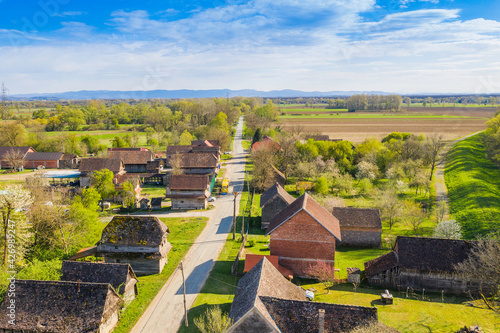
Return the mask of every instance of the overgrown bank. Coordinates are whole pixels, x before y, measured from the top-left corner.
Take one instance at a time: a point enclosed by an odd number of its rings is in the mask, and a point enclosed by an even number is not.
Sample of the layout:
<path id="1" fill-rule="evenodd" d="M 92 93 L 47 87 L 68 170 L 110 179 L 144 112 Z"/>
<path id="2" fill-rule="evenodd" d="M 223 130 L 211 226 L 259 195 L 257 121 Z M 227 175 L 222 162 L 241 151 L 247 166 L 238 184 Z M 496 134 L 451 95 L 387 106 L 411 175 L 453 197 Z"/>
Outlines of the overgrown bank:
<path id="1" fill-rule="evenodd" d="M 500 170 L 492 161 L 487 158 L 487 151 L 484 144 L 485 135 L 481 133 L 456 143 L 448 153 L 445 171 L 445 180 L 448 190 L 450 213 L 462 226 L 464 237 L 471 239 L 479 235 L 483 235 L 498 230 L 500 223 Z"/>

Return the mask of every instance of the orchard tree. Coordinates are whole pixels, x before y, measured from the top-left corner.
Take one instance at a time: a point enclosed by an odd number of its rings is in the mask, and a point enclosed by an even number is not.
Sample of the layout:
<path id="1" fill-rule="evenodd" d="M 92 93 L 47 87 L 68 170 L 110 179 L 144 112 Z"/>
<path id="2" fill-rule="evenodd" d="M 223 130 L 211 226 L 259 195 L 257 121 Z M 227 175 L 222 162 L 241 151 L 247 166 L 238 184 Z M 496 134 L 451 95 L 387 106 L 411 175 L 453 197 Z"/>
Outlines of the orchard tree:
<path id="1" fill-rule="evenodd" d="M 91 178 L 91 184 L 96 190 L 100 194 L 101 211 L 104 211 L 104 200 L 108 197 L 114 194 L 115 188 L 113 181 L 114 176 L 112 171 L 107 169 L 103 169 L 98 171 L 94 171 Z"/>
<path id="2" fill-rule="evenodd" d="M 2 216 L 2 235 L 4 246 L 3 261 L 4 267 L 14 268 L 14 266 L 17 262 L 21 261 L 28 246 L 31 234 L 30 227 L 25 216 L 24 211 L 28 210 L 33 202 L 30 191 L 19 185 L 8 185 L 0 194 L 0 209 Z M 10 261 L 9 258 L 15 258 Z"/>
<path id="3" fill-rule="evenodd" d="M 427 140 L 425 145 L 427 158 L 428 162 L 431 166 L 430 175 L 429 180 L 432 181 L 434 170 L 440 153 L 444 147 L 446 145 L 444 144 L 442 136 L 437 136 L 439 135 L 435 134 L 430 137 Z"/>
<path id="4" fill-rule="evenodd" d="M 439 223 L 434 230 L 434 237 L 440 238 L 451 239 L 461 239 L 462 237 L 461 226 L 456 220 L 452 219 L 450 220 L 445 220 Z"/>
<path id="5" fill-rule="evenodd" d="M 389 228 L 392 229 L 392 226 L 397 223 L 400 219 L 403 213 L 401 202 L 398 197 L 397 193 L 392 189 L 387 189 L 379 193 L 378 206 L 381 212 L 382 218 L 384 220 L 389 224 Z"/>
<path id="6" fill-rule="evenodd" d="M 327 294 L 329 294 L 330 287 L 334 285 L 335 281 L 335 270 L 334 265 L 330 264 L 325 261 L 321 260 L 317 260 L 314 265 L 309 264 L 309 267 L 307 271 L 308 276 L 318 280 L 319 282 L 323 284 L 325 289 L 327 290 Z"/>
<path id="7" fill-rule="evenodd" d="M 233 324 L 232 320 L 227 313 L 223 313 L 219 306 L 217 305 L 207 308 L 203 316 L 199 316 L 194 319 L 194 323 L 201 333 L 225 333 Z"/>

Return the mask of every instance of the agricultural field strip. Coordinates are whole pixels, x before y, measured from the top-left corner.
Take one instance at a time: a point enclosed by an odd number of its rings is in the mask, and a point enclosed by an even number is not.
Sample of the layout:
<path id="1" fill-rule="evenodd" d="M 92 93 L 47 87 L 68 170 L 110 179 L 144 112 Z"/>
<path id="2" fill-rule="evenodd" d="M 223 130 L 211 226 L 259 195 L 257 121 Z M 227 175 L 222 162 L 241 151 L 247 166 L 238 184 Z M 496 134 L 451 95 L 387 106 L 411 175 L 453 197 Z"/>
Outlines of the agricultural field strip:
<path id="1" fill-rule="evenodd" d="M 367 119 L 371 120 L 376 119 L 382 120 L 387 119 L 421 119 L 425 120 L 440 119 L 461 119 L 482 120 L 486 121 L 489 119 L 485 117 L 462 116 L 440 115 L 382 115 L 378 114 L 370 115 L 365 114 L 359 115 L 349 115 L 341 114 L 343 115 L 331 114 L 312 114 L 304 115 L 298 114 L 296 115 L 290 115 L 280 116 L 280 119 L 295 120 L 305 120 L 312 119 L 310 120 L 321 119 L 356 119 L 358 120 Z"/>

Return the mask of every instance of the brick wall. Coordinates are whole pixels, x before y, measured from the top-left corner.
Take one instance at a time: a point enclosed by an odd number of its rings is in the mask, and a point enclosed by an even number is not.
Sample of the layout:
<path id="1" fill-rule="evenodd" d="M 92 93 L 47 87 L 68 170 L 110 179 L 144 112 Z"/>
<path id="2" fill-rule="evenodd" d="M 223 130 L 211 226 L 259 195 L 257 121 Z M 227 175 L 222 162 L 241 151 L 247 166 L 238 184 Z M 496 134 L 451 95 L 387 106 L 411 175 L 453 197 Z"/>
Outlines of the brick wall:
<path id="1" fill-rule="evenodd" d="M 318 259 L 323 260 L 328 260 L 333 262 L 335 258 L 335 237 L 314 219 L 306 211 L 301 211 L 271 233 L 270 248 L 271 255 L 278 255 L 280 258 L 280 264 L 292 270 L 295 276 L 306 276 L 305 272 L 309 267 L 310 264 L 314 264 Z"/>

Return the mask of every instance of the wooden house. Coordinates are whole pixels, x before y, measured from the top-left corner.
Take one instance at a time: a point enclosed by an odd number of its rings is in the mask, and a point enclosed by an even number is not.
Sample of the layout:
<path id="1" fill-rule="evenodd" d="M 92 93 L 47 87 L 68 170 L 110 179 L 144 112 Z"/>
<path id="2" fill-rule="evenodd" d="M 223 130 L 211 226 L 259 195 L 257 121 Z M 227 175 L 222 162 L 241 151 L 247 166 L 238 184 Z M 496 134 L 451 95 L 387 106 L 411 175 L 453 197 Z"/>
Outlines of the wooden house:
<path id="1" fill-rule="evenodd" d="M 148 173 L 148 162 L 153 162 L 153 156 L 152 152 L 145 148 L 108 148 L 107 154 L 109 158 L 120 159 L 123 161 L 125 170 L 128 173 Z"/>
<path id="2" fill-rule="evenodd" d="M 145 197 L 144 197 L 139 200 L 140 208 L 140 210 L 148 210 L 149 208 L 149 202 L 150 202 L 149 198 Z"/>
<path id="3" fill-rule="evenodd" d="M 332 213 L 339 221 L 342 241 L 337 244 L 339 246 L 364 247 L 378 247 L 381 245 L 382 223 L 379 209 L 356 208 L 352 207 L 334 207 Z"/>
<path id="4" fill-rule="evenodd" d="M 275 216 L 295 201 L 295 198 L 288 194 L 280 184 L 276 183 L 262 194 L 260 200 L 260 205 L 262 213 L 261 216 L 261 228 L 266 230 L 274 216 Z"/>
<path id="5" fill-rule="evenodd" d="M 15 280 L 15 297 L 7 293 L 0 308 L 0 332 L 9 333 L 44 332 L 84 333 L 91 332 L 108 333 L 113 331 L 119 319 L 119 312 L 124 302 L 109 283 L 99 283 L 55 281 Z M 15 302 L 15 317 L 12 317 L 12 306 L 11 302 Z"/>
<path id="6" fill-rule="evenodd" d="M 101 239 L 97 245 L 97 255 L 104 257 L 105 262 L 110 263 L 129 263 L 137 275 L 159 274 L 168 261 L 167 255 L 171 248 L 171 244 L 166 240 L 169 233 L 169 228 L 156 217 L 142 216 L 114 216 L 103 230 Z"/>
<path id="7" fill-rule="evenodd" d="M 335 257 L 335 246 L 336 242 L 341 240 L 339 221 L 331 214 L 306 193 L 297 199 L 273 218 L 266 232 L 266 236 L 270 234 L 270 254 L 280 256 L 279 264 L 293 271 L 294 276 L 304 277 L 308 276 L 307 272 L 312 266 L 316 265 L 317 261 L 321 260 L 334 267 Z"/>
<path id="8" fill-rule="evenodd" d="M 85 158 L 80 161 L 79 171 L 81 172 L 80 179 L 80 187 L 90 186 L 91 176 L 93 172 L 98 171 L 105 169 L 112 171 L 114 175 L 120 174 L 124 174 L 125 170 L 124 165 L 121 159 L 103 158 L 97 158 L 94 157 L 90 158 Z"/>
<path id="9" fill-rule="evenodd" d="M 34 148 L 27 146 L 18 147 L 8 146 L 0 146 L 0 169 L 5 168 L 12 168 L 12 162 L 16 162 L 18 170 L 20 168 L 22 169 L 25 158 L 27 154 L 35 152 Z"/>
<path id="10" fill-rule="evenodd" d="M 121 263 L 86 262 L 77 261 L 63 261 L 61 272 L 61 281 L 85 282 L 94 283 L 109 283 L 122 297 L 126 303 L 131 302 L 137 295 L 137 285 L 138 280 L 133 270 L 129 264 Z"/>
<path id="11" fill-rule="evenodd" d="M 163 207 L 162 206 L 163 197 L 154 197 L 156 198 L 151 198 L 151 209 L 154 210 L 159 210 Z"/>
<path id="12" fill-rule="evenodd" d="M 376 307 L 368 307 L 315 302 L 307 301 L 304 289 L 295 285 L 282 276 L 276 268 L 267 258 L 263 258 L 239 281 L 230 311 L 228 316 L 233 320 L 233 324 L 227 332 L 234 333 L 252 333 L 256 332 L 263 333 L 315 333 L 319 332 L 340 333 L 348 332 L 357 327 L 375 322 L 385 332 L 397 332 L 378 322 L 378 316 Z"/>
<path id="13" fill-rule="evenodd" d="M 405 290 L 407 289 L 432 291 L 436 292 L 461 293 L 473 292 L 479 290 L 479 282 L 465 280 L 455 273 L 455 265 L 464 261 L 468 258 L 471 250 L 475 245 L 475 241 L 414 237 L 408 237 L 398 236 L 392 251 L 384 255 L 365 263 L 365 275 L 369 284 L 386 288 Z"/>
<path id="14" fill-rule="evenodd" d="M 173 175 L 171 176 L 169 185 L 166 191 L 166 198 L 170 198 L 172 203 L 171 205 L 172 209 L 206 209 L 208 204 L 207 200 L 210 195 L 209 188 L 209 175 L 204 175 L 184 174 L 182 175 Z"/>

